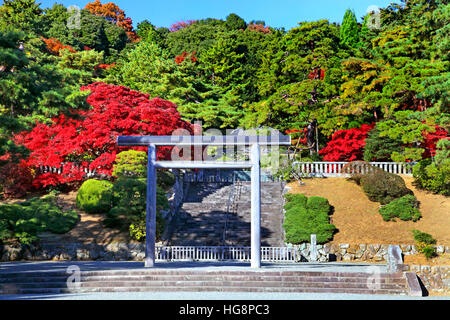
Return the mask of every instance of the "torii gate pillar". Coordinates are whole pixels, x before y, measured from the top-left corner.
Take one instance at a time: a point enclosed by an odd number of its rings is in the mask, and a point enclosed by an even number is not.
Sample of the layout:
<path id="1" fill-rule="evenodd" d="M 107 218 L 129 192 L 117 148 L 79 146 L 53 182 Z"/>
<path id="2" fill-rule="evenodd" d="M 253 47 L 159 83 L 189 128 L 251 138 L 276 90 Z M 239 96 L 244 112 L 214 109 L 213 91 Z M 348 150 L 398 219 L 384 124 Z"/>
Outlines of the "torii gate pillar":
<path id="1" fill-rule="evenodd" d="M 156 234 L 156 190 L 157 180 L 155 164 L 156 162 L 156 146 L 152 144 L 148 146 L 147 180 L 147 191 L 146 212 L 147 210 L 146 219 L 146 236 L 145 259 L 145 267 L 154 267 L 156 254 L 155 250 Z"/>
<path id="2" fill-rule="evenodd" d="M 260 233 L 261 219 L 261 202 L 260 179 L 260 149 L 259 144 L 256 143 L 251 146 L 251 150 L 250 159 L 252 164 L 251 171 L 251 267 L 256 268 L 260 268 L 261 262 L 261 237 Z"/>

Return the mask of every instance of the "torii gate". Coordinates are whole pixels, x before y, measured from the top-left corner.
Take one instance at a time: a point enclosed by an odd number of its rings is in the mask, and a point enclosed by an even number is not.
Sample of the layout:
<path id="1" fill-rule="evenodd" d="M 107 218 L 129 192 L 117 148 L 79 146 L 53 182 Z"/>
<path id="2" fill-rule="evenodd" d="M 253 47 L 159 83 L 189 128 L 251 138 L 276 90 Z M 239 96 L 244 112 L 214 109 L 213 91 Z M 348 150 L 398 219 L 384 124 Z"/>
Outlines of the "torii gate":
<path id="1" fill-rule="evenodd" d="M 261 212 L 260 173 L 260 145 L 272 146 L 287 145 L 291 145 L 291 137 L 283 135 L 257 136 L 234 135 L 232 136 L 175 136 L 117 136 L 117 142 L 118 146 L 148 146 L 147 181 L 146 222 L 145 267 L 154 267 L 155 263 L 156 217 L 156 168 L 191 169 L 211 169 L 215 168 L 230 169 L 234 169 L 251 168 L 251 267 L 256 268 L 260 268 L 261 262 L 261 238 L 260 234 Z M 206 145 L 219 146 L 251 146 L 250 161 L 233 162 L 213 161 L 157 161 L 156 152 L 156 146 L 198 146 L 208 146 Z"/>

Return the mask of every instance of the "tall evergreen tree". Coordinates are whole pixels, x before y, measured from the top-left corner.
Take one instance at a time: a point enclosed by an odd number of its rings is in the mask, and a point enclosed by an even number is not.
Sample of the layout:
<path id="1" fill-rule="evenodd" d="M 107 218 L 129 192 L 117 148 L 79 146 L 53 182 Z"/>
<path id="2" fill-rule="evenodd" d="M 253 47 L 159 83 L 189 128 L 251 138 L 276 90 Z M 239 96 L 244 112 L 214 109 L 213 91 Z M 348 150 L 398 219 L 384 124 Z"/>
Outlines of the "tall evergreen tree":
<path id="1" fill-rule="evenodd" d="M 347 9 L 344 16 L 343 21 L 340 27 L 340 43 L 345 46 L 352 47 L 356 47 L 359 41 L 359 28 L 356 17 L 354 12 L 349 9 Z"/>

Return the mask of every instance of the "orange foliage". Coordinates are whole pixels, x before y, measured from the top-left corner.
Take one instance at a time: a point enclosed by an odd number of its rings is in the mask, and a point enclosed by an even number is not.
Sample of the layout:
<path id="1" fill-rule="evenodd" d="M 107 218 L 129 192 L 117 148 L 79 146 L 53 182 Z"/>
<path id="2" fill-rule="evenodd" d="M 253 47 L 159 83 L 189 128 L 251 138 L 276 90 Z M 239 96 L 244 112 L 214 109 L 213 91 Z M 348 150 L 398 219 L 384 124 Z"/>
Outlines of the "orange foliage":
<path id="1" fill-rule="evenodd" d="M 125 30 L 127 34 L 129 39 L 133 41 L 137 41 L 138 39 L 137 34 L 133 31 L 132 22 L 132 18 L 126 18 L 125 12 L 122 10 L 115 4 L 111 2 L 109 3 L 103 4 L 98 0 L 88 3 L 84 8 L 89 11 L 95 15 L 104 17 L 106 20 L 110 21 Z"/>
<path id="2" fill-rule="evenodd" d="M 68 49 L 68 50 L 73 53 L 77 52 L 70 46 L 62 44 L 58 39 L 52 37 L 48 39 L 41 37 L 42 40 L 46 43 L 47 49 L 50 53 L 54 55 L 58 55 L 60 54 L 60 50 L 64 49 Z"/>
<path id="3" fill-rule="evenodd" d="M 247 28 L 252 31 L 256 32 L 260 32 L 266 34 L 271 32 L 268 26 L 266 27 L 260 24 L 249 24 Z"/>

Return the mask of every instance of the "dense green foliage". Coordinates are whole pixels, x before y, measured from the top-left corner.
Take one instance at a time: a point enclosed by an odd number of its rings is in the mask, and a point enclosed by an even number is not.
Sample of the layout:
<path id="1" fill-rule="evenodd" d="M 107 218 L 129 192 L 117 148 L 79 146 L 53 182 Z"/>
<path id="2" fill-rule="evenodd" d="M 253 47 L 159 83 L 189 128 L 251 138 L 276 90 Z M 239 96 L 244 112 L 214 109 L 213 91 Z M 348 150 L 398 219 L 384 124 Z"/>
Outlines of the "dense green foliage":
<path id="1" fill-rule="evenodd" d="M 111 206 L 112 196 L 112 191 L 113 183 L 103 180 L 89 179 L 84 182 L 79 189 L 77 195 L 76 200 L 76 204 L 78 208 L 85 211 L 89 213 L 104 213 L 108 212 Z"/>
<path id="2" fill-rule="evenodd" d="M 353 11 L 348 9 L 345 13 L 342 24 L 340 28 L 340 41 L 341 45 L 349 46 L 350 47 L 354 47 L 358 44 L 359 40 L 359 28 L 356 17 Z"/>
<path id="3" fill-rule="evenodd" d="M 294 195 L 288 194 L 285 197 L 287 201 L 284 207 L 286 211 L 285 216 L 285 220 L 283 225 L 285 233 L 285 241 L 293 244 L 297 244 L 310 241 L 311 234 L 316 234 L 317 243 L 324 243 L 332 239 L 333 234 L 336 230 L 335 226 L 329 223 L 329 216 L 331 209 L 327 199 L 320 197 L 313 197 L 307 198 L 306 196 L 299 194 Z"/>
<path id="4" fill-rule="evenodd" d="M 364 160 L 368 162 L 372 162 L 379 161 L 383 162 L 386 161 L 388 162 L 392 160 L 391 155 L 395 152 L 401 152 L 402 148 L 402 144 L 401 140 L 397 139 L 393 139 L 387 136 L 380 136 L 380 130 L 376 125 L 375 128 L 370 131 L 365 141 L 364 154 Z"/>
<path id="5" fill-rule="evenodd" d="M 78 214 L 73 210 L 63 212 L 61 208 L 57 205 L 55 194 L 50 194 L 40 198 L 32 198 L 26 201 L 16 204 L 6 204 L 0 205 L 0 242 L 15 239 L 24 244 L 30 244 L 38 240 L 37 233 L 46 231 L 56 233 L 66 233 L 74 227 L 78 220 Z"/>
<path id="6" fill-rule="evenodd" d="M 409 220 L 416 221 L 421 217 L 420 211 L 418 209 L 419 204 L 415 196 L 411 195 L 407 195 L 400 198 L 394 200 L 379 209 L 379 213 L 383 216 L 383 220 L 388 221 L 395 220 L 395 218 L 399 218 L 400 220 L 407 221 Z"/>
<path id="7" fill-rule="evenodd" d="M 429 159 L 420 160 L 419 163 L 413 167 L 413 175 L 418 186 L 425 189 L 448 196 L 450 195 L 450 141 L 442 139 L 438 142 L 436 154 L 434 158 L 434 162 Z"/>
<path id="8" fill-rule="evenodd" d="M 128 229 L 131 237 L 137 240 L 143 240 L 145 236 L 146 206 L 146 196 L 147 188 L 146 179 L 126 178 L 117 180 L 112 189 L 113 196 L 112 201 L 112 206 L 104 222 L 106 226 L 115 227 L 120 227 Z M 164 220 L 162 217 L 161 210 L 168 210 L 168 202 L 165 193 L 161 188 L 157 187 L 157 196 L 156 238 L 159 239 L 164 229 Z"/>
<path id="9" fill-rule="evenodd" d="M 379 169 L 380 170 L 374 170 L 367 174 L 362 175 L 360 179 L 360 183 L 369 200 L 383 204 L 387 204 L 393 200 L 401 197 L 407 195 L 412 194 L 412 191 L 407 188 L 403 179 L 399 176 Z"/>
<path id="10" fill-rule="evenodd" d="M 436 244 L 437 240 L 433 238 L 432 235 L 418 230 L 412 230 L 413 236 L 415 241 L 431 245 L 432 244 Z"/>
<path id="11" fill-rule="evenodd" d="M 436 251 L 434 246 L 433 246 L 437 241 L 431 236 L 433 235 L 417 230 L 412 230 L 413 236 L 417 244 L 418 251 L 422 253 L 428 259 L 430 259 L 436 256 Z"/>
<path id="12" fill-rule="evenodd" d="M 119 178 L 130 177 L 145 178 L 147 170 L 147 155 L 144 151 L 129 150 L 119 153 L 116 157 L 116 162 L 113 168 L 112 175 Z"/>

